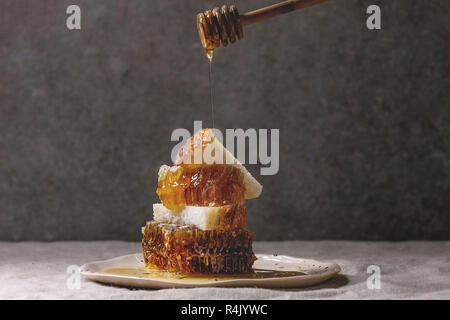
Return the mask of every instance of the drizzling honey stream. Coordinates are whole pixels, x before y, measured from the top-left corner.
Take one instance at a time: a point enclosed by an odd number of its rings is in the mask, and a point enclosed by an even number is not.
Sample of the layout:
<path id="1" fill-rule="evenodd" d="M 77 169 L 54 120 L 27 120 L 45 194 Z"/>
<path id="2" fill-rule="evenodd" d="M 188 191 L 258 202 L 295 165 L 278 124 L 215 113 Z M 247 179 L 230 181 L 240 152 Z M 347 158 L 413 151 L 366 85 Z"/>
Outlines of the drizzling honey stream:
<path id="1" fill-rule="evenodd" d="M 214 50 L 212 49 L 208 50 L 206 50 L 206 55 L 209 61 L 209 73 L 210 93 L 211 111 L 212 123 L 212 128 L 214 128 L 214 88 L 213 83 L 212 64 Z"/>
<path id="2" fill-rule="evenodd" d="M 202 44 L 206 51 L 206 55 L 209 61 L 209 74 L 210 92 L 212 127 L 213 129 L 215 127 L 214 114 L 214 86 L 212 68 L 212 64 L 214 49 L 220 46 L 220 42 L 225 47 L 229 42 L 233 43 L 237 39 L 242 39 L 243 35 L 242 31 L 242 27 L 237 20 L 239 14 L 235 6 L 233 5 L 229 7 L 225 5 L 221 8 L 215 8 L 212 10 L 208 10 L 197 15 L 197 27 Z"/>

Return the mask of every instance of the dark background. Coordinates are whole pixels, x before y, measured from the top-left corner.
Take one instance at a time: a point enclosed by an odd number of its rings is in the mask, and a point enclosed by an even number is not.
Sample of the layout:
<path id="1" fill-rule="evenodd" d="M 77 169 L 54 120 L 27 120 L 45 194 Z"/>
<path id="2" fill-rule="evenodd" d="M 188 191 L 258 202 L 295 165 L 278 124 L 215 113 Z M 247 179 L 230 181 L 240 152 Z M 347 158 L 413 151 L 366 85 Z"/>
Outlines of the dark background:
<path id="1" fill-rule="evenodd" d="M 261 199 L 248 201 L 248 228 L 256 233 L 256 240 L 311 239 L 364 239 L 373 240 L 450 239 L 450 145 L 449 20 L 450 0 L 403 0 L 381 1 L 331 0 L 326 3 L 244 28 L 244 40 L 227 48 L 217 49 L 214 61 L 216 124 L 217 128 L 280 128 L 280 172 L 274 176 L 259 176 L 259 166 L 249 168 L 265 187 Z M 203 120 L 206 127 L 211 125 L 208 73 L 208 64 L 198 38 L 195 23 L 196 13 L 224 3 L 220 1 L 179 0 L 81 1 L 44 1 L 0 0 L 0 240 L 82 240 L 105 239 L 140 240 L 140 228 L 152 215 L 152 203 L 159 201 L 155 193 L 159 165 L 170 163 L 170 152 L 175 143 L 170 141 L 170 132 L 179 127 L 193 131 L 193 120 Z M 82 11 L 82 31 L 69 31 L 66 27 L 66 9 L 69 4 L 79 4 Z M 366 28 L 366 7 L 377 3 L 382 9 L 382 30 L 372 31 Z M 241 13 L 271 4 L 274 0 L 234 1 Z"/>

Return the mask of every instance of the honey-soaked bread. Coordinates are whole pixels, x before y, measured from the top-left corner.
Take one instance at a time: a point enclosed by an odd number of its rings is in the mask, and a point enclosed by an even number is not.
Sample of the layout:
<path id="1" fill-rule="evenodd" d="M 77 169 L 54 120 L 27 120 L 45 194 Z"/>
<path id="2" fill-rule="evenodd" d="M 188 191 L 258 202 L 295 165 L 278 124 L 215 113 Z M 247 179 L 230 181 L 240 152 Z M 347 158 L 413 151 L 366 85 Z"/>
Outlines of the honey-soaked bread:
<path id="1" fill-rule="evenodd" d="M 169 167 L 164 165 L 159 169 L 157 194 L 166 208 L 176 212 L 183 210 L 186 205 L 197 206 L 221 206 L 231 204 L 240 205 L 244 203 L 245 188 L 243 182 L 243 175 L 240 170 L 233 166 L 229 165 L 184 165 Z"/>
<path id="2" fill-rule="evenodd" d="M 252 245 L 254 234 L 243 229 L 233 230 L 210 230 L 204 231 L 192 226 L 160 223 L 153 221 L 147 223 L 143 230 L 143 239 L 142 241 L 144 260 L 147 266 L 157 267 L 168 271 L 184 273 L 208 273 L 213 274 L 224 273 L 229 274 L 248 273 L 253 272 L 252 266 L 256 258 L 252 249 Z"/>

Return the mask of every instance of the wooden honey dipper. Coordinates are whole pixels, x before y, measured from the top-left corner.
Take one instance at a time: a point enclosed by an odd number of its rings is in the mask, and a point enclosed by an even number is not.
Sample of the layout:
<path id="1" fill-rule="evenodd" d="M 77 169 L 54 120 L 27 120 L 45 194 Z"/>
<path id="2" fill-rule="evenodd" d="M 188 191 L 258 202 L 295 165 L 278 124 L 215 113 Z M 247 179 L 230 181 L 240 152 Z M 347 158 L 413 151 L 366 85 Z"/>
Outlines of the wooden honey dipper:
<path id="1" fill-rule="evenodd" d="M 224 5 L 220 8 L 217 7 L 212 10 L 208 10 L 197 15 L 197 27 L 200 39 L 204 48 L 207 50 L 208 54 L 212 55 L 212 50 L 219 47 L 220 45 L 227 46 L 229 42 L 234 43 L 237 37 L 240 41 L 243 37 L 243 26 L 255 23 L 261 21 L 286 13 L 311 6 L 327 0 L 289 0 L 240 15 L 235 5 L 228 6 Z"/>

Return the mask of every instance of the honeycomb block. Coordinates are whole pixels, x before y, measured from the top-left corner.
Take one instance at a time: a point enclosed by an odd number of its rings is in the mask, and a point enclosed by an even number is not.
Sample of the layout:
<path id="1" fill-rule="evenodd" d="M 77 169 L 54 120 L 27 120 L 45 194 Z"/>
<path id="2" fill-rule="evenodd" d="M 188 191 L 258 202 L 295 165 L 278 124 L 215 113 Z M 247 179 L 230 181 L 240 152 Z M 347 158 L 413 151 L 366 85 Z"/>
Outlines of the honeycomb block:
<path id="1" fill-rule="evenodd" d="M 187 273 L 218 274 L 222 273 L 229 274 L 249 273 L 253 272 L 252 266 L 256 258 L 252 249 L 252 245 L 254 234 L 243 229 L 231 230 L 208 230 L 204 231 L 192 226 L 160 223 L 152 221 L 147 223 L 143 230 L 143 238 L 142 242 L 144 259 L 147 266 L 151 266 L 174 272 Z"/>
<path id="2" fill-rule="evenodd" d="M 161 166 L 158 176 L 158 185 L 157 194 L 166 208 L 176 212 L 183 210 L 186 205 L 197 206 L 221 206 L 231 204 L 240 205 L 244 203 L 245 188 L 243 181 L 243 174 L 239 169 L 231 165 L 182 165 L 173 167 Z"/>

